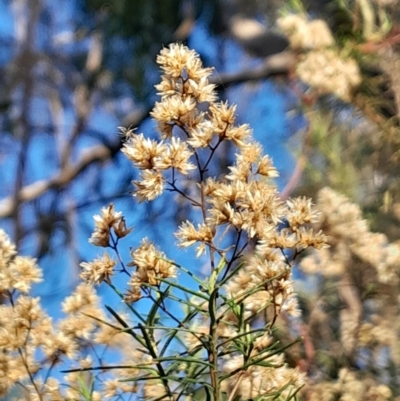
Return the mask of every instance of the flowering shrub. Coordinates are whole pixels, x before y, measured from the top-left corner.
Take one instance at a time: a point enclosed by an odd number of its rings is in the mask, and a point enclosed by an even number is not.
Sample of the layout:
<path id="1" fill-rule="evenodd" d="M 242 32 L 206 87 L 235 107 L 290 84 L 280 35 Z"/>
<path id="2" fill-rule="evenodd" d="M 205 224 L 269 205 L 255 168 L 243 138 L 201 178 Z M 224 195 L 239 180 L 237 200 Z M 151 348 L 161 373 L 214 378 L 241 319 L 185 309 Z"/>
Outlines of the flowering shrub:
<path id="1" fill-rule="evenodd" d="M 31 259 L 18 257 L 4 232 L 0 238 L 0 285 L 5 301 L 0 314 L 1 394 L 6 394 L 18 383 L 25 399 L 101 399 L 133 394 L 148 400 L 211 399 L 215 400 L 294 399 L 305 378 L 298 368 L 289 368 L 282 354 L 286 346 L 273 339 L 275 320 L 282 313 L 297 317 L 299 313 L 291 279 L 293 260 L 308 247 L 326 248 L 326 236 L 309 227 L 319 218 L 309 199 L 301 198 L 282 201 L 270 179 L 278 175 L 269 157 L 263 155 L 261 146 L 253 140 L 249 126 L 236 124 L 235 107 L 218 101 L 214 86 L 207 81 L 213 69 L 203 68 L 197 54 L 184 46 L 174 44 L 162 50 L 157 60 L 163 72 L 161 83 L 156 86 L 162 101 L 156 103 L 152 113 L 162 138 L 157 142 L 127 129 L 122 130 L 126 140 L 122 151 L 141 172 L 140 179 L 134 182 L 134 197 L 140 202 L 151 201 L 168 191 L 191 206 L 194 221 L 183 221 L 175 233 L 179 248 L 196 246 L 198 260 L 207 267 L 203 276 L 194 267 L 186 268 L 174 262 L 146 237 L 137 248 L 131 250 L 131 261 L 124 261 L 119 250 L 119 240 L 130 233 L 123 216 L 110 205 L 95 217 L 95 229 L 89 241 L 94 245 L 109 250 L 91 262 L 83 262 L 81 276 L 84 281 L 62 305 L 66 316 L 56 326 L 40 307 L 39 299 L 29 297 L 30 284 L 41 279 L 40 271 Z M 102 283 L 111 286 L 126 304 L 126 312 L 119 312 L 109 307 L 102 308 L 92 286 Z M 236 147 L 235 159 L 227 174 L 217 178 L 211 175 L 212 166 L 226 141 Z M 79 362 L 66 370 L 65 382 L 62 387 L 51 374 L 60 366 L 71 366 L 71 360 Z M 116 288 L 112 280 L 117 271 L 127 276 L 126 289 Z M 198 287 L 183 285 L 178 272 L 189 277 Z M 106 358 L 106 350 L 112 350 L 113 363 Z M 151 302 L 139 306 L 144 299 Z"/>
<path id="2" fill-rule="evenodd" d="M 371 232 L 366 221 L 362 217 L 361 208 L 346 197 L 329 188 L 324 188 L 318 192 L 317 205 L 321 213 L 319 225 L 329 237 L 330 248 L 311 253 L 301 260 L 300 267 L 307 276 L 318 275 L 319 285 L 312 297 L 319 301 L 307 302 L 303 319 L 308 325 L 308 331 L 315 349 L 315 356 L 308 361 L 310 371 L 318 371 L 318 378 L 308 381 L 306 391 L 308 401 L 340 399 L 347 400 L 385 401 L 395 399 L 398 386 L 385 376 L 389 370 L 395 379 L 399 363 L 398 345 L 399 331 L 398 304 L 398 291 L 400 268 L 400 243 L 391 243 L 384 234 Z M 332 380 L 328 372 L 333 364 L 337 365 L 338 379 Z M 352 371 L 348 365 L 358 367 Z M 310 290 L 306 298 L 310 297 Z"/>

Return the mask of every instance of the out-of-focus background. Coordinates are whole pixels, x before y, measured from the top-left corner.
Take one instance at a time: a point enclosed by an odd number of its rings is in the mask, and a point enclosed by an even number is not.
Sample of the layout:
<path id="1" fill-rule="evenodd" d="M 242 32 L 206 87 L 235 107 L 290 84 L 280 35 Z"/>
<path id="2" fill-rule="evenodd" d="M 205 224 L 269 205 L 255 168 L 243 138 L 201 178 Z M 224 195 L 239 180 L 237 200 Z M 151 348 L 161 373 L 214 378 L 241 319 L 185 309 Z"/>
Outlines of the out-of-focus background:
<path id="1" fill-rule="evenodd" d="M 236 104 L 240 122 L 249 124 L 280 172 L 277 184 L 283 198 L 298 195 L 312 196 L 322 213 L 322 229 L 332 237 L 332 247 L 321 256 L 308 255 L 294 274 L 304 314 L 288 332 L 282 332 L 282 338 L 300 334 L 305 340 L 288 356 L 292 365 L 300 366 L 311 380 L 303 396 L 308 400 L 384 400 L 399 397 L 400 351 L 399 344 L 400 198 L 400 6 L 396 0 L 294 0 L 290 1 L 264 0 L 0 0 L 0 226 L 11 236 L 21 254 L 34 256 L 44 270 L 45 282 L 35 289 L 50 310 L 79 283 L 79 262 L 93 258 L 97 251 L 86 242 L 94 226 L 92 217 L 111 202 L 125 214 L 129 226 L 135 226 L 135 238 L 150 237 L 163 247 L 171 248 L 175 241 L 164 232 L 186 218 L 188 209 L 172 210 L 164 200 L 138 206 L 131 198 L 131 182 L 137 174 L 122 154 L 118 126 L 133 127 L 149 136 L 158 135 L 149 114 L 156 98 L 154 86 L 161 75 L 154 60 L 162 47 L 179 40 L 198 52 L 206 66 L 216 67 L 212 77 L 221 98 Z M 227 153 L 221 167 L 233 156 Z M 163 218 L 164 227 L 156 223 Z"/>

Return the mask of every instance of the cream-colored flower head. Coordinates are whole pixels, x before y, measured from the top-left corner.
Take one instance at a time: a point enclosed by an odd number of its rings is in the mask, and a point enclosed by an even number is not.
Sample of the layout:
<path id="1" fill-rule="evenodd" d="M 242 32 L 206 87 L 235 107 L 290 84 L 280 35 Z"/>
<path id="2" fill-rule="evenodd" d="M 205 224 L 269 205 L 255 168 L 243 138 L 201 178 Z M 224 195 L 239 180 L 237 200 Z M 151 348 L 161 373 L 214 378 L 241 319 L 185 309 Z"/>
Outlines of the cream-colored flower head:
<path id="1" fill-rule="evenodd" d="M 23 257 L 18 255 L 3 269 L 0 268 L 0 290 L 17 290 L 22 293 L 28 293 L 30 290 L 33 283 L 37 283 L 42 281 L 42 271 L 36 264 L 36 260 L 29 257 Z"/>
<path id="2" fill-rule="evenodd" d="M 353 203 L 345 196 L 338 193 L 330 188 L 324 188 L 319 192 L 318 197 L 317 207 L 321 214 L 319 226 L 323 226 L 325 233 L 329 235 L 332 246 L 329 250 L 325 249 L 307 256 L 301 261 L 300 266 L 306 273 L 317 273 L 329 276 L 340 274 L 347 269 L 351 269 L 355 257 L 376 270 L 377 277 L 380 282 L 394 284 L 398 283 L 400 274 L 400 246 L 395 243 L 391 244 L 385 234 L 370 232 L 367 222 L 363 218 L 361 210 L 357 204 Z M 315 248 L 322 248 L 325 236 L 321 233 L 315 234 L 303 229 L 299 235 L 304 243 L 312 241 Z"/>
<path id="3" fill-rule="evenodd" d="M 187 221 L 183 222 L 179 228 L 179 231 L 174 235 L 178 238 L 180 247 L 189 247 L 197 242 L 201 243 L 200 244 L 197 249 L 197 256 L 201 256 L 200 255 L 206 252 L 206 244 L 211 244 L 215 234 L 215 229 L 206 224 L 198 224 L 197 231 L 195 227 L 191 222 Z"/>
<path id="4" fill-rule="evenodd" d="M 15 244 L 13 244 L 8 236 L 3 229 L 0 229 L 0 263 L 5 263 L 9 261 L 17 253 Z"/>
<path id="5" fill-rule="evenodd" d="M 185 74 L 187 78 L 196 81 L 207 77 L 211 74 L 212 70 L 211 68 L 203 68 L 199 57 L 194 50 L 190 50 L 184 45 L 174 43 L 167 48 L 162 49 L 160 53 L 157 57 L 157 62 L 168 77 L 174 78 L 178 78 Z"/>
<path id="6" fill-rule="evenodd" d="M 272 164 L 272 160 L 269 156 L 265 155 L 261 159 L 258 164 L 257 169 L 257 173 L 264 176 L 272 178 L 278 177 L 279 175 L 278 171 L 276 169 Z"/>
<path id="7" fill-rule="evenodd" d="M 298 50 L 308 50 L 326 48 L 334 45 L 335 43 L 334 39 L 326 21 L 320 19 L 310 20 L 304 14 L 288 14 L 287 16 L 279 18 L 277 22 L 278 27 L 286 34 L 290 42 L 291 48 Z"/>
<path id="8" fill-rule="evenodd" d="M 90 238 L 89 242 L 97 246 L 106 247 L 110 246 L 110 237 L 111 229 L 113 229 L 115 234 L 117 238 L 122 238 L 129 234 L 133 230 L 126 228 L 125 220 L 121 212 L 115 212 L 113 203 L 106 207 L 102 208 L 101 215 L 94 215 L 95 225 L 95 229 Z"/>
<path id="9" fill-rule="evenodd" d="M 329 49 L 318 50 L 305 54 L 297 65 L 296 71 L 300 79 L 318 91 L 319 94 L 334 94 L 341 99 L 345 101 L 349 101 L 355 88 L 359 86 L 361 82 L 361 75 L 358 65 L 355 60 L 340 56 L 335 50 Z"/>
<path id="10" fill-rule="evenodd" d="M 29 292 L 33 283 L 37 283 L 42 281 L 42 271 L 37 265 L 35 259 L 16 255 L 16 247 L 4 231 L 0 229 L 0 291 L 11 291 L 16 290 L 25 294 Z"/>
<path id="11" fill-rule="evenodd" d="M 131 267 L 136 267 L 136 272 L 132 274 L 131 278 L 128 283 L 128 289 L 124 299 L 127 302 L 134 302 L 138 300 L 142 297 L 141 291 L 141 287 L 146 284 L 153 285 L 158 285 L 161 279 L 173 278 L 176 277 L 176 269 L 175 265 L 168 261 L 165 254 L 157 249 L 153 243 L 146 238 L 144 238 L 140 246 L 134 250 L 131 250 L 132 261 L 127 265 Z"/>
<path id="12" fill-rule="evenodd" d="M 140 202 L 153 200 L 162 194 L 165 186 L 164 179 L 162 173 L 158 171 L 150 170 L 144 170 L 141 174 L 139 180 L 133 182 L 135 186 L 134 195 L 137 199 Z"/>
<path id="13" fill-rule="evenodd" d="M 90 286 L 84 283 L 77 286 L 73 294 L 67 297 L 62 304 L 62 308 L 63 312 L 67 314 L 81 312 L 79 311 L 86 310 L 86 311 L 90 308 L 97 308 L 99 304 L 100 300 L 92 286 Z"/>
<path id="14" fill-rule="evenodd" d="M 158 142 L 144 137 L 142 133 L 137 135 L 133 135 L 124 145 L 122 151 L 128 159 L 132 161 L 136 167 L 142 170 L 151 169 L 157 166 L 157 159 L 167 151 L 167 146 L 162 142 Z"/>
<path id="15" fill-rule="evenodd" d="M 185 175 L 189 174 L 190 171 L 196 168 L 194 164 L 189 161 L 193 154 L 190 150 L 187 144 L 179 139 L 174 137 L 168 145 L 167 148 L 160 157 L 160 158 L 157 164 L 157 168 L 164 170 L 171 168 L 175 169 L 182 174 Z"/>
<path id="16" fill-rule="evenodd" d="M 356 61 L 346 56 L 341 55 L 335 48 L 335 42 L 331 32 L 326 22 L 319 19 L 309 20 L 306 15 L 300 14 L 290 14 L 277 20 L 278 25 L 287 36 L 290 42 L 291 47 L 301 53 L 300 61 L 297 63 L 296 72 L 300 79 L 312 87 L 320 94 L 333 94 L 345 101 L 350 101 L 355 88 L 359 86 L 361 82 L 361 76 L 359 68 Z"/>
<path id="17" fill-rule="evenodd" d="M 281 396 L 284 400 L 288 397 L 298 388 L 304 385 L 305 381 L 305 375 L 300 372 L 298 368 L 294 369 L 288 367 L 284 362 L 284 358 L 283 354 L 278 354 L 265 359 L 270 366 L 252 366 L 244 371 L 233 375 L 223 384 L 223 390 L 229 393 L 235 388 L 237 393 L 241 395 L 243 399 L 247 399 L 258 398 L 263 396 L 267 397 L 280 389 L 284 389 Z M 228 356 L 223 365 L 224 372 L 231 372 L 238 369 L 245 364 L 242 355 Z"/>
<path id="18" fill-rule="evenodd" d="M 115 260 L 111 258 L 107 252 L 105 252 L 102 257 L 96 259 L 92 262 L 83 262 L 79 265 L 83 268 L 83 270 L 80 276 L 85 281 L 92 284 L 99 284 L 104 281 L 111 283 L 111 277 L 114 273 L 114 268 L 116 264 Z"/>

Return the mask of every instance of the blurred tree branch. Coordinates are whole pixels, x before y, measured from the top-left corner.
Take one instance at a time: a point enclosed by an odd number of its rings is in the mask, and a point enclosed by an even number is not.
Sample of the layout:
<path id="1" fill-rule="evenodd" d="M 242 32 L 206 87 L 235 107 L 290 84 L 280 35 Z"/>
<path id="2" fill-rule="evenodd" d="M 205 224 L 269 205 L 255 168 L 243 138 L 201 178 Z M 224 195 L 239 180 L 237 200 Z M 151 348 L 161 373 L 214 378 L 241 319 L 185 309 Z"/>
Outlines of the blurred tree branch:
<path id="1" fill-rule="evenodd" d="M 107 145 L 96 145 L 85 150 L 81 155 L 77 162 L 72 165 L 67 165 L 59 172 L 49 180 L 41 180 L 28 185 L 20 189 L 17 196 L 6 198 L 0 201 L 0 218 L 10 217 L 14 214 L 19 202 L 26 202 L 34 200 L 49 190 L 54 189 L 60 189 L 71 183 L 74 179 L 88 168 L 92 164 L 106 161 L 113 157 L 121 148 L 121 140 L 117 135 L 115 139 Z M 141 113 L 136 113 L 137 120 L 129 119 L 134 126 L 139 125 L 148 116 L 149 110 L 145 110 Z"/>
<path id="2" fill-rule="evenodd" d="M 81 116 L 76 123 L 72 136 L 68 142 L 68 146 L 63 148 L 61 169 L 52 178 L 35 182 L 18 189 L 15 195 L 0 200 L 0 218 L 10 217 L 14 215 L 18 207 L 18 203 L 32 201 L 52 189 L 60 189 L 66 186 L 82 173 L 90 166 L 95 163 L 104 162 L 112 158 L 121 148 L 121 140 L 117 137 L 108 144 L 96 145 L 84 150 L 75 164 L 68 164 L 68 161 L 71 149 L 71 144 L 80 134 L 84 126 L 84 122 L 87 117 L 87 113 L 82 114 L 82 110 L 86 108 L 80 103 L 88 101 L 81 98 L 77 105 L 77 110 L 81 110 Z M 295 55 L 289 51 L 285 51 L 266 58 L 260 67 L 248 69 L 233 73 L 215 74 L 210 81 L 221 89 L 226 88 L 230 86 L 252 81 L 266 79 L 278 75 L 288 75 L 290 71 L 294 66 L 295 60 Z M 137 127 L 148 117 L 151 109 L 149 108 L 134 111 L 125 117 L 122 122 L 122 126 L 126 127 L 131 126 Z M 85 88 L 81 89 L 86 93 Z"/>

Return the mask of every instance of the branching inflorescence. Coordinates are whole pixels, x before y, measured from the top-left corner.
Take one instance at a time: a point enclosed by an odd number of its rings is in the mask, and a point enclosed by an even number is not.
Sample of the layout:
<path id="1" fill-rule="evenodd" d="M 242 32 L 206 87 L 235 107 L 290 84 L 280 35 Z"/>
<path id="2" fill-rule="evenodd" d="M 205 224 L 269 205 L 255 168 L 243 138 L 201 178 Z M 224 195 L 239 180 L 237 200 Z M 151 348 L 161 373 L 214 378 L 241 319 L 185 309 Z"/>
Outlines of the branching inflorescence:
<path id="1" fill-rule="evenodd" d="M 88 310 L 79 299 L 90 296 L 89 286 L 78 286 L 78 293 L 64 304 L 65 312 L 70 314 L 60 326 L 60 332 L 69 337 L 75 348 L 64 352 L 66 359 L 73 353 L 81 355 L 93 344 L 125 348 L 129 343 L 131 351 L 122 353 L 118 366 L 105 363 L 103 358 L 99 358 L 96 365 L 82 356 L 80 367 L 69 371 L 70 383 L 77 383 L 79 377 L 93 378 L 92 394 L 111 397 L 126 393 L 135 393 L 149 400 L 211 399 L 215 400 L 252 399 L 292 399 L 305 380 L 301 371 L 286 366 L 282 352 L 285 347 L 274 339 L 273 332 L 277 317 L 283 312 L 295 317 L 300 313 L 290 278 L 295 257 L 308 247 L 326 248 L 326 236 L 309 228 L 319 217 L 310 200 L 303 198 L 282 201 L 271 179 L 278 175 L 270 157 L 263 155 L 261 145 L 253 140 L 249 126 L 236 124 L 235 107 L 218 101 L 214 86 L 207 81 L 213 69 L 203 67 L 197 54 L 183 45 L 173 44 L 161 51 L 157 61 L 163 71 L 161 83 L 156 87 L 161 98 L 155 105 L 152 113 L 161 135 L 160 140 L 149 139 L 128 129 L 121 130 L 126 139 L 122 152 L 140 171 L 140 178 L 134 182 L 134 196 L 139 202 L 152 201 L 167 192 L 165 196 L 173 194 L 177 202 L 187 202 L 192 209 L 191 220 L 182 221 L 175 233 L 179 249 L 196 245 L 197 257 L 207 269 L 189 269 L 174 263 L 146 237 L 131 253 L 131 260 L 125 263 L 119 251 L 119 240 L 130 233 L 120 212 L 115 212 L 113 204 L 103 209 L 101 215 L 95 217 L 95 230 L 90 239 L 93 245 L 111 249 L 94 261 L 82 263 L 82 279 L 90 284 L 106 283 L 117 292 L 126 305 L 128 314 L 118 312 L 108 306 L 109 317 L 101 310 Z M 225 174 L 216 170 L 222 152 L 234 148 L 234 161 Z M 127 288 L 120 290 L 113 285 L 113 276 L 118 271 L 127 275 Z M 1 275 L 0 286 L 9 294 L 10 306 L 4 306 L 15 313 L 14 292 Z M 35 393 L 39 399 L 47 399 L 43 378 L 41 386 L 36 385 Z M 180 281 L 179 270 L 197 283 L 194 288 Z M 152 302 L 146 313 L 138 307 L 143 297 Z M 19 348 L 9 348 L 0 338 L 0 347 L 12 352 Z M 88 323 L 79 327 L 75 319 L 79 317 Z M 33 336 L 36 329 L 30 328 L 26 338 Z M 77 392 L 78 385 L 70 385 L 69 390 Z M 31 375 L 31 385 L 37 382 L 35 375 Z M 8 261 L 2 270 L 9 269 Z"/>

